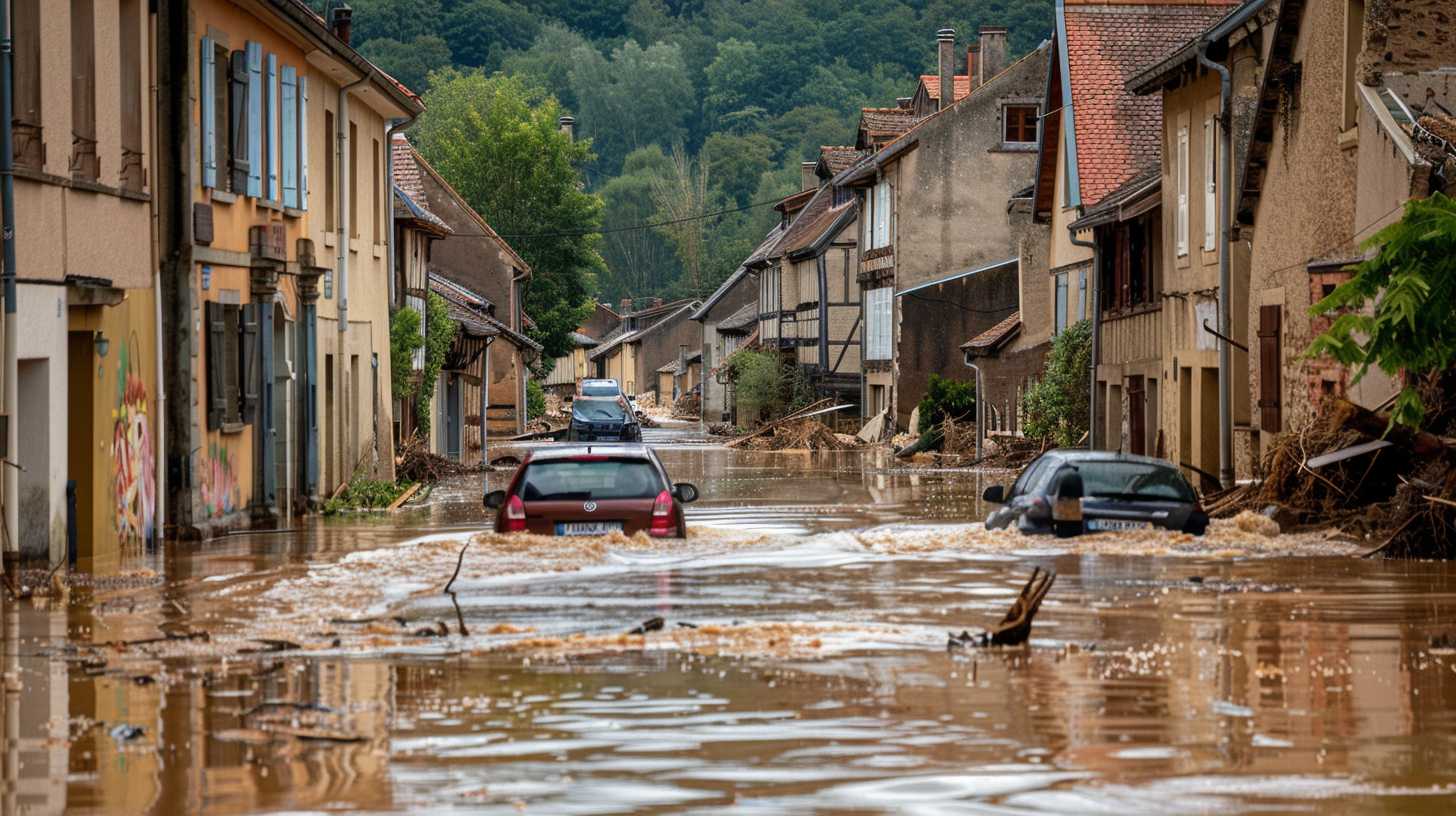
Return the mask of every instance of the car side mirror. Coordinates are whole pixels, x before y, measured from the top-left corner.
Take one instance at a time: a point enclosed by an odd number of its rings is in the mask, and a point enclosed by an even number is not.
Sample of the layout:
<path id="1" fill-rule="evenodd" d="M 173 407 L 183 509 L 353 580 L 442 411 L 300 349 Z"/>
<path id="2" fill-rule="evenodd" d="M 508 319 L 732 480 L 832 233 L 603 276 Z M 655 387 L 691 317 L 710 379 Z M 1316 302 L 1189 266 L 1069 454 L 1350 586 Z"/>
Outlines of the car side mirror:
<path id="1" fill-rule="evenodd" d="M 1071 471 L 1063 475 L 1058 484 L 1056 494 L 1057 499 L 1081 499 L 1084 495 L 1084 485 L 1082 476 L 1077 471 Z"/>
<path id="2" fill-rule="evenodd" d="M 982 495 L 983 501 L 996 504 L 1002 504 L 1005 500 L 1005 488 L 1001 485 L 993 485 L 986 488 Z"/>
<path id="3" fill-rule="evenodd" d="M 697 500 L 699 496 L 699 491 L 694 485 L 687 483 L 679 483 L 674 485 L 673 492 L 674 496 L 682 503 L 691 503 Z"/>
<path id="4" fill-rule="evenodd" d="M 484 498 L 484 504 L 486 508 L 493 509 L 498 509 L 506 504 L 506 492 L 503 490 L 495 490 L 486 494 Z"/>

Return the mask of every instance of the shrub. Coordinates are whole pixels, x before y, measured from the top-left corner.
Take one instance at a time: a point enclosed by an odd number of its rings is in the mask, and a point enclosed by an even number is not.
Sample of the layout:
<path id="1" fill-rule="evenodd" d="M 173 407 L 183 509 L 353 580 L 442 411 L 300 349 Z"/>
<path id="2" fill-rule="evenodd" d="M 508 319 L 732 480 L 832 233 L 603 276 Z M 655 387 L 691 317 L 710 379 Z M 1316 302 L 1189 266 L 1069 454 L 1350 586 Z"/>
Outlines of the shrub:
<path id="1" fill-rule="evenodd" d="M 430 293 L 427 301 L 426 328 L 424 341 L 425 359 L 421 385 L 415 395 L 416 417 L 419 433 L 425 438 L 429 437 L 431 422 L 430 405 L 435 391 L 435 387 L 446 356 L 458 330 L 458 324 L 450 318 L 447 305 L 442 297 L 434 293 Z"/>
<path id="2" fill-rule="evenodd" d="M 544 415 L 546 410 L 545 394 L 542 386 L 537 380 L 533 379 L 527 381 L 527 420 L 532 421 Z"/>
<path id="3" fill-rule="evenodd" d="M 946 378 L 931 374 L 926 394 L 918 405 L 919 423 L 916 433 L 922 434 L 939 429 L 947 418 L 958 420 L 974 419 L 976 407 L 976 393 L 974 383 Z"/>
<path id="4" fill-rule="evenodd" d="M 1089 402 L 1091 383 L 1091 323 L 1085 320 L 1069 326 L 1055 338 L 1042 378 L 1028 389 L 1023 396 L 1024 433 L 1027 437 L 1043 441 L 1050 439 L 1061 448 L 1076 445 L 1087 431 L 1089 424 Z"/>
<path id="5" fill-rule="evenodd" d="M 363 479 L 355 479 L 349 483 L 337 498 L 327 500 L 323 508 L 324 515 L 333 515 L 345 510 L 356 509 L 385 509 L 406 490 L 410 487 L 411 483 L 407 482 L 396 483 L 387 481 Z"/>
<path id="6" fill-rule="evenodd" d="M 413 374 L 413 359 L 415 352 L 423 346 L 424 338 L 420 331 L 420 315 L 412 308 L 402 308 L 395 311 L 390 318 L 390 349 L 391 391 L 395 398 L 405 400 L 411 399 L 417 386 Z"/>

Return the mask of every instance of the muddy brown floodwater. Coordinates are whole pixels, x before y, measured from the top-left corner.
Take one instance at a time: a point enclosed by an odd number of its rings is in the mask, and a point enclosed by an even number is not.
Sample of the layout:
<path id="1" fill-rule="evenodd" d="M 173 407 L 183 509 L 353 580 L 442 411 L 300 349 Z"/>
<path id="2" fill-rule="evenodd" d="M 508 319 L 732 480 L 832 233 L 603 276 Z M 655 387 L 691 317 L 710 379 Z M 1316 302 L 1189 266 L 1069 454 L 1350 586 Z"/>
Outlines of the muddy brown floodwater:
<path id="1" fill-rule="evenodd" d="M 689 541 L 513 539 L 484 533 L 480 476 L 439 485 L 420 507 L 394 516 L 334 519 L 291 533 L 245 535 L 128 563 L 121 572 L 80 582 L 68 597 L 4 604 L 5 680 L 0 814 L 239 813 L 293 811 L 426 813 L 826 812 L 995 813 L 1456 813 L 1456 643 L 1456 568 L 1448 564 L 1372 562 L 1354 557 L 1360 546 L 1323 535 L 1268 538 L 1223 522 L 1203 540 L 1171 535 L 1104 535 L 1069 543 L 980 530 L 979 490 L 1008 474 L 903 472 L 879 455 L 730 452 L 677 431 L 654 436 L 674 477 L 702 488 Z M 946 633 L 993 624 L 1035 565 L 1059 573 L 1025 649 L 947 652 Z M 453 599 L 439 593 L 469 540 Z M 649 618 L 664 619 L 658 631 L 627 633 Z"/>

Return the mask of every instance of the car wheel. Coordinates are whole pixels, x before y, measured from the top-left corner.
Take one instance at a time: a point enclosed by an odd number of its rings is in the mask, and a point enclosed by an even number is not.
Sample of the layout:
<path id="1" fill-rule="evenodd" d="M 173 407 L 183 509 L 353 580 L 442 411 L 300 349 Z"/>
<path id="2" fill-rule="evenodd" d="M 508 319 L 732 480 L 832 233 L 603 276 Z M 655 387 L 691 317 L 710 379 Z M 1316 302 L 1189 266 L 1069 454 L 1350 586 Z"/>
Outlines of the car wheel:
<path id="1" fill-rule="evenodd" d="M 1068 538 L 1080 535 L 1083 531 L 1083 524 L 1079 521 L 1072 522 L 1054 521 L 1052 525 L 1055 536 L 1059 538 Z"/>
<path id="2" fill-rule="evenodd" d="M 1206 532 L 1209 521 L 1208 517 L 1203 514 L 1195 514 L 1189 518 L 1184 527 L 1184 531 L 1196 536 L 1203 536 Z"/>

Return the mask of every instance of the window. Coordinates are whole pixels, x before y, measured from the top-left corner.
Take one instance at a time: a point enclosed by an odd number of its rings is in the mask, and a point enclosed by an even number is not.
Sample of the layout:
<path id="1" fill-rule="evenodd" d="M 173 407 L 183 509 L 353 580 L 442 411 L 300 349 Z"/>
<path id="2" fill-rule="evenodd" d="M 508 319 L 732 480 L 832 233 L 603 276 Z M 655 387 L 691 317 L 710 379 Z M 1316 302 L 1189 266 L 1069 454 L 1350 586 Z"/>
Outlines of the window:
<path id="1" fill-rule="evenodd" d="M 1085 268 L 1078 272 L 1078 288 L 1075 311 L 1076 320 L 1084 319 L 1089 313 L 1087 299 L 1087 284 L 1088 272 Z"/>
<path id="2" fill-rule="evenodd" d="M 1188 126 L 1179 126 L 1177 134 L 1174 171 L 1176 175 L 1177 211 L 1175 229 L 1175 243 L 1178 257 L 1187 256 L 1189 251 L 1189 133 Z"/>
<path id="3" fill-rule="evenodd" d="M 1034 105 L 1008 105 L 1003 108 L 1003 142 L 1010 145 L 1028 145 L 1037 143 L 1038 125 L 1038 107 Z"/>
<path id="4" fill-rule="evenodd" d="M 874 186 L 873 223 L 872 248 L 890 247 L 892 239 L 891 212 L 892 208 L 891 199 L 891 188 L 888 181 L 882 180 Z"/>
<path id="5" fill-rule="evenodd" d="M 336 174 L 335 161 L 336 151 L 332 149 L 325 149 L 325 231 L 332 233 L 336 227 L 336 218 L 337 196 L 335 189 L 336 183 Z M 336 130 L 334 112 L 325 110 L 325 145 L 330 145 Z"/>
<path id="6" fill-rule="evenodd" d="M 1068 293 L 1069 279 L 1067 271 L 1055 275 L 1054 327 L 1054 333 L 1058 334 L 1065 330 L 1068 322 Z"/>
<path id="7" fill-rule="evenodd" d="M 265 145 L 266 174 L 264 178 L 265 184 L 265 198 L 275 202 L 281 200 L 279 164 L 280 165 L 279 127 L 280 111 L 277 56 L 269 53 L 266 63 L 264 104 L 265 108 L 264 124 L 266 128 Z"/>
<path id="8" fill-rule="evenodd" d="M 357 128 L 354 122 L 350 122 L 348 126 L 348 145 L 349 161 L 347 186 L 349 211 L 348 216 L 350 227 L 350 237 L 356 240 L 359 236 L 358 201 L 358 149 Z"/>
<path id="9" fill-rule="evenodd" d="M 282 203 L 287 208 L 299 208 L 299 160 L 298 156 L 299 132 L 298 124 L 299 86 L 296 69 L 291 66 L 283 66 L 281 74 L 280 91 L 281 99 L 281 129 L 279 141 L 281 160 L 281 183 Z"/>
<path id="10" fill-rule="evenodd" d="M 94 0 L 71 0 L 71 15 L 72 148 L 69 172 L 74 179 L 96 181 L 99 177 L 99 158 L 96 141 L 96 114 L 95 27 Z"/>
<path id="11" fill-rule="evenodd" d="M 893 287 L 881 287 L 865 291 L 864 299 L 866 318 L 866 328 L 865 337 L 866 345 L 865 356 L 867 360 L 888 360 L 892 358 L 893 333 Z"/>
<path id="12" fill-rule="evenodd" d="M 40 0 L 13 0 L 12 11 L 14 51 L 13 60 L 13 107 L 14 135 L 13 154 L 17 166 L 38 170 L 43 166 L 41 68 Z"/>
<path id="13" fill-rule="evenodd" d="M 1101 310 L 1105 313 L 1153 302 L 1157 300 L 1155 268 L 1159 258 L 1153 251 L 1152 237 L 1160 227 L 1160 222 L 1153 212 L 1099 231 L 1099 262 L 1098 278 L 1101 289 Z"/>
<path id="14" fill-rule="evenodd" d="M 378 139 L 374 139 L 372 143 L 373 147 L 372 155 L 373 165 L 373 196 L 371 200 L 374 204 L 371 208 L 373 214 L 372 237 L 373 242 L 376 246 L 381 243 L 381 220 L 383 204 L 381 193 L 381 156 L 380 143 Z"/>
<path id="15" fill-rule="evenodd" d="M 1218 167 L 1217 156 L 1218 127 L 1216 119 L 1211 116 L 1205 120 L 1203 132 L 1204 174 L 1204 232 L 1203 247 L 1206 252 L 1216 250 L 1216 235 L 1218 228 L 1218 212 L 1216 183 Z"/>
<path id="16" fill-rule="evenodd" d="M 207 423 L 209 430 L 235 430 L 255 420 L 258 395 L 258 335 L 257 304 L 240 305 L 206 301 L 205 305 L 207 326 L 206 365 L 208 404 Z"/>
<path id="17" fill-rule="evenodd" d="M 225 166 L 228 171 L 225 187 L 235 193 L 245 193 L 250 171 L 249 157 L 248 98 L 248 75 L 245 51 L 235 51 L 227 56 L 227 111 L 226 128 L 218 130 L 225 144 L 227 159 Z"/>
<path id="18" fill-rule="evenodd" d="M 121 0 L 119 7 L 118 31 L 119 35 L 119 82 L 121 161 L 119 172 L 119 184 L 124 189 L 139 191 L 143 188 L 145 176 L 143 162 L 142 127 L 143 107 L 142 103 L 141 0 Z"/>

